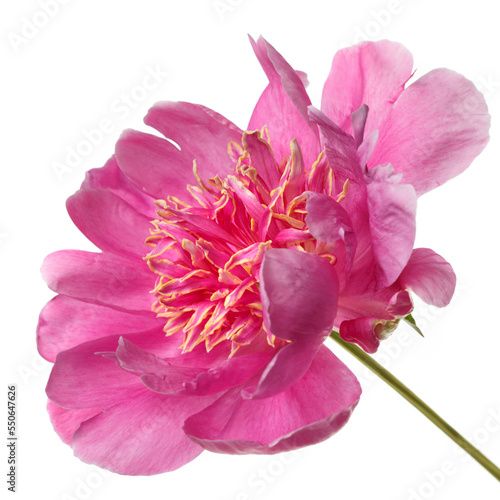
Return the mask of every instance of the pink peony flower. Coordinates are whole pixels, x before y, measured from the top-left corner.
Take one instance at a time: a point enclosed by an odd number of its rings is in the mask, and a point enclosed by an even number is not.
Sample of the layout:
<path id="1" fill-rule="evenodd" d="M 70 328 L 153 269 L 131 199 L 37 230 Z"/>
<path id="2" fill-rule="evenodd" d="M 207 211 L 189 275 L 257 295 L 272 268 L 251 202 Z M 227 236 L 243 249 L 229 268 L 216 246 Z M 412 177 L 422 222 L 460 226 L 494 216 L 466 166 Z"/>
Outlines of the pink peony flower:
<path id="1" fill-rule="evenodd" d="M 43 357 L 55 363 L 47 387 L 49 413 L 56 431 L 80 459 L 122 474 L 146 475 L 175 470 L 206 450 L 225 453 L 277 453 L 320 442 L 338 431 L 348 420 L 362 393 L 356 378 L 323 343 L 334 327 L 346 341 L 356 342 L 371 353 L 412 309 L 410 290 L 429 303 L 442 307 L 450 301 L 456 281 L 450 265 L 430 249 L 414 249 L 416 197 L 462 172 L 488 141 L 489 119 L 484 101 L 471 82 L 450 70 L 436 69 L 405 88 L 412 73 L 412 57 L 401 45 L 389 42 L 364 43 L 338 52 L 324 87 L 321 111 L 312 107 L 306 92 L 304 75 L 293 70 L 276 50 L 261 38 L 252 46 L 269 80 L 245 132 L 207 107 L 181 102 L 163 102 L 153 107 L 144 120 L 171 141 L 141 132 L 127 130 L 117 143 L 115 156 L 102 168 L 89 171 L 79 191 L 67 200 L 68 211 L 75 224 L 102 252 L 63 250 L 47 256 L 41 271 L 50 288 L 59 294 L 42 309 L 38 329 L 38 348 Z"/>

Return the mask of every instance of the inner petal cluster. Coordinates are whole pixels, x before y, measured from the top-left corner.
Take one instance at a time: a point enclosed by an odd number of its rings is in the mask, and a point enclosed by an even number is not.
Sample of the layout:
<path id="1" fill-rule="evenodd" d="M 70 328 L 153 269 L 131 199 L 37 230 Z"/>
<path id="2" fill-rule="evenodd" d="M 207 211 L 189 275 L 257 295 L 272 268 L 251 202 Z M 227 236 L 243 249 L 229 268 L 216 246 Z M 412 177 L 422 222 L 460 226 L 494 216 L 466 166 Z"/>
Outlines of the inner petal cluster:
<path id="1" fill-rule="evenodd" d="M 158 275 L 154 292 L 156 299 L 152 307 L 157 316 L 165 318 L 164 330 L 168 336 L 182 331 L 183 337 L 181 347 L 184 352 L 188 352 L 204 341 L 207 350 L 226 340 L 231 342 L 231 354 L 258 338 L 264 338 L 273 346 L 277 340 L 264 326 L 259 288 L 259 271 L 266 251 L 272 248 L 291 248 L 298 251 L 312 252 L 327 258 L 332 264 L 336 261 L 331 244 L 317 241 L 309 232 L 305 221 L 307 192 L 312 191 L 331 195 L 334 183 L 333 173 L 323 152 L 310 169 L 306 170 L 300 148 L 296 140 L 291 141 L 291 154 L 279 164 L 275 161 L 265 127 L 259 132 L 244 132 L 241 145 L 233 142 L 228 145 L 228 153 L 235 163 L 234 173 L 222 179 L 218 175 L 205 181 L 199 177 L 195 160 L 193 168 L 198 184 L 186 186 L 191 198 L 189 203 L 172 196 L 156 201 L 158 219 L 152 222 L 151 236 L 145 242 L 154 248 L 145 258 L 151 270 Z"/>

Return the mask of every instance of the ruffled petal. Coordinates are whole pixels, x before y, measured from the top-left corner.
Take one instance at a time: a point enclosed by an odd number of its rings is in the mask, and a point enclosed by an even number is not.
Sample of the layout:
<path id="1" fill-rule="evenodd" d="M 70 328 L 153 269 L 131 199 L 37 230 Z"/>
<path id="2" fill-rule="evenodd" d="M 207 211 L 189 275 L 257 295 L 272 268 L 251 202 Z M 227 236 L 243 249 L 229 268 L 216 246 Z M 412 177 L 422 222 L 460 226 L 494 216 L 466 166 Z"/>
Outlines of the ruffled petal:
<path id="1" fill-rule="evenodd" d="M 136 256 L 142 257 L 147 254 L 148 250 L 145 240 L 149 236 L 150 220 L 121 198 L 112 192 L 107 190 L 81 189 L 69 198 L 66 203 L 67 210 L 73 222 L 88 239 L 103 251 L 108 251 L 119 255 Z"/>
<path id="2" fill-rule="evenodd" d="M 165 322 L 156 318 L 153 312 L 149 315 L 138 315 L 91 303 L 85 302 L 62 295 L 58 295 L 46 304 L 40 315 L 37 328 L 37 340 L 38 350 L 42 357 L 49 361 L 54 362 L 58 353 L 76 346 L 81 343 L 110 335 L 135 332 L 151 329 L 157 326 L 161 328 Z"/>
<path id="3" fill-rule="evenodd" d="M 440 307 L 448 305 L 453 295 L 456 284 L 456 276 L 450 264 L 439 255 L 430 249 L 424 248 L 419 248 L 414 250 L 405 268 L 401 274 L 399 281 L 403 287 L 409 288 L 427 303 Z"/>
<path id="4" fill-rule="evenodd" d="M 381 122 L 391 107 L 403 90 L 406 82 L 411 76 L 413 63 L 412 55 L 405 47 L 398 43 L 383 40 L 375 42 L 364 42 L 341 50 L 336 53 L 333 60 L 330 72 L 323 89 L 321 110 L 332 120 L 348 133 L 352 134 L 351 114 L 365 103 L 368 107 L 369 111 L 365 128 L 365 135 L 369 134 L 375 129 L 379 128 Z"/>
<path id="5" fill-rule="evenodd" d="M 361 392 L 361 388 L 356 378 L 344 364 L 325 346 L 321 346 L 307 371 L 301 379 L 283 392 L 265 399 L 250 399 L 242 400 L 237 389 L 228 392 L 206 409 L 186 420 L 184 430 L 192 440 L 209 451 L 233 454 L 271 454 L 290 450 L 320 442 L 334 434 L 347 422 L 359 399 Z M 263 422 L 272 422 L 272 425 L 263 425 Z"/>
<path id="6" fill-rule="evenodd" d="M 163 396 L 150 391 L 143 387 L 141 392 L 132 399 L 125 401 L 82 423 L 73 436 L 72 444 L 75 455 L 84 462 L 94 464 L 120 474 L 133 475 L 152 475 L 174 470 L 186 464 L 200 454 L 204 449 L 190 440 L 182 430 L 182 425 L 186 418 L 204 408 L 215 400 L 215 396 Z"/>
<path id="7" fill-rule="evenodd" d="M 490 121 L 484 97 L 468 79 L 448 69 L 436 69 L 423 76 L 404 91 L 394 105 L 390 113 L 380 128 L 379 140 L 369 161 L 369 167 L 388 162 L 392 164 L 396 172 L 403 174 L 403 182 L 412 184 L 419 195 L 431 190 L 464 171 L 487 144 Z"/>
<path id="8" fill-rule="evenodd" d="M 141 259 L 133 260 L 106 253 L 96 253 L 74 250 L 62 250 L 53 253 L 46 257 L 41 269 L 43 278 L 51 289 L 58 293 L 93 303 L 113 306 L 119 309 L 150 314 L 151 308 L 154 298 L 150 292 L 155 287 L 155 276 Z"/>
<path id="9" fill-rule="evenodd" d="M 270 134 L 272 147 L 278 160 L 290 154 L 290 142 L 295 138 L 299 139 L 306 163 L 310 165 L 314 162 L 319 152 L 319 137 L 317 127 L 309 118 L 307 108 L 311 103 L 301 79 L 297 73 L 273 47 L 261 37 L 256 42 L 250 37 L 253 49 L 270 82 L 264 91 L 254 109 L 248 128 L 250 130 L 261 129 L 265 124 Z"/>
<path id="10" fill-rule="evenodd" d="M 268 397 L 284 390 L 302 377 L 307 370 L 318 349 L 331 331 L 337 310 L 338 280 L 333 266 L 325 259 L 314 254 L 285 249 L 271 249 L 265 254 L 260 272 L 260 289 L 264 320 L 267 330 L 278 338 L 290 341 L 294 344 L 283 347 L 275 356 L 264 372 L 254 392 L 248 390 L 245 397 Z"/>

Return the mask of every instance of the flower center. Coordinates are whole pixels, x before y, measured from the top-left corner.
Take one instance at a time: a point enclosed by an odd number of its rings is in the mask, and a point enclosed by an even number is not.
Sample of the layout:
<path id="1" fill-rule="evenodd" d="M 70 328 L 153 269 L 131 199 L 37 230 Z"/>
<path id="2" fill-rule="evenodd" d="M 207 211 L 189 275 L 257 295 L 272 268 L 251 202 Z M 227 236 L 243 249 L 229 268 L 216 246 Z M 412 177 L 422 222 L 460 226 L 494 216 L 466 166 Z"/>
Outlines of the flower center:
<path id="1" fill-rule="evenodd" d="M 265 252 L 271 248 L 289 248 L 318 254 L 336 263 L 331 245 L 314 240 L 305 223 L 307 190 L 332 195 L 333 175 L 325 155 L 321 153 L 309 171 L 305 169 L 302 153 L 296 140 L 291 141 L 291 154 L 278 165 L 274 159 L 265 127 L 261 132 L 243 133 L 242 144 L 230 143 L 227 150 L 235 163 L 234 172 L 222 179 L 217 175 L 204 182 L 198 174 L 195 160 L 193 170 L 199 185 L 186 187 L 191 199 L 188 203 L 172 196 L 156 201 L 158 219 L 152 222 L 151 236 L 145 242 L 154 248 L 145 258 L 151 270 L 158 276 L 155 288 L 154 313 L 166 320 L 164 330 L 167 335 L 183 332 L 182 350 L 187 353 L 203 341 L 208 351 L 221 342 L 231 341 L 231 356 L 243 345 L 247 345 L 260 335 L 266 335 L 268 343 L 274 346 L 275 338 L 264 327 L 259 289 L 259 271 Z"/>

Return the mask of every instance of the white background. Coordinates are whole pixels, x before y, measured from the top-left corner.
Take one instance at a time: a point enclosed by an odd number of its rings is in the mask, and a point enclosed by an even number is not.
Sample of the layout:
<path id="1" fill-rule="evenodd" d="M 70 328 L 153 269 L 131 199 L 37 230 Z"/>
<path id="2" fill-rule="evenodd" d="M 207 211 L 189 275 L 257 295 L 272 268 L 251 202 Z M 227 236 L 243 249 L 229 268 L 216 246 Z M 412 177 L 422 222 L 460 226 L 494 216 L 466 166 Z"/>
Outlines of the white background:
<path id="1" fill-rule="evenodd" d="M 387 38 L 404 43 L 414 54 L 417 77 L 436 67 L 449 67 L 471 78 L 485 93 L 493 119 L 490 144 L 467 172 L 419 200 L 417 246 L 429 246 L 450 260 L 458 276 L 459 290 L 451 305 L 443 311 L 417 304 L 415 314 L 425 332 L 425 340 L 401 327 L 378 354 L 378 358 L 453 425 L 478 445 L 494 461 L 500 464 L 500 352 L 498 289 L 500 273 L 498 256 L 500 74 L 498 14 L 492 1 L 420 0 L 333 1 L 221 0 L 217 9 L 212 0 L 185 1 L 153 0 L 67 0 L 41 28 L 26 28 L 27 22 L 45 23 L 38 0 L 1 3 L 1 71 L 0 114 L 2 123 L 0 223 L 2 367 L 6 367 L 2 392 L 5 401 L 7 383 L 18 384 L 19 442 L 18 499 L 74 499 L 78 498 L 247 500 L 315 498 L 393 500 L 499 498 L 500 486 L 484 469 L 456 452 L 452 442 L 382 382 L 375 379 L 335 344 L 332 348 L 360 378 L 365 393 L 349 424 L 330 440 L 292 455 L 236 457 L 206 453 L 178 471 L 153 477 L 125 477 L 107 473 L 80 462 L 53 432 L 46 413 L 44 389 L 51 367 L 36 354 L 35 333 L 38 312 L 53 295 L 42 281 L 38 270 L 45 255 L 61 248 L 93 249 L 68 218 L 63 202 L 78 188 L 86 170 L 103 165 L 123 128 L 145 129 L 141 118 L 157 100 L 185 100 L 210 106 L 244 128 L 266 80 L 246 37 L 263 35 L 297 68 L 309 73 L 311 101 L 319 107 L 321 89 L 336 49 L 364 38 Z M 64 163 L 69 147 L 75 148 L 106 117 L 113 127 L 78 165 L 58 179 L 53 169 L 54 162 Z M 149 68 L 164 73 L 156 88 L 142 93 L 139 87 Z M 124 106 L 123 94 L 133 94 L 140 100 Z M 7 449 L 3 446 L 1 471 L 6 470 Z M 8 488 L 2 471 L 2 491 Z"/>

